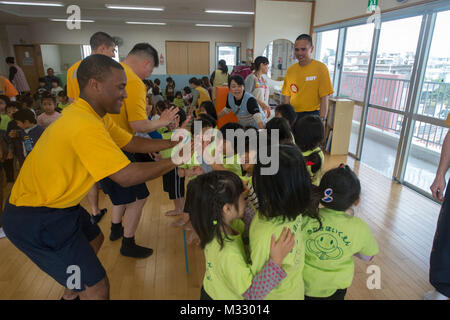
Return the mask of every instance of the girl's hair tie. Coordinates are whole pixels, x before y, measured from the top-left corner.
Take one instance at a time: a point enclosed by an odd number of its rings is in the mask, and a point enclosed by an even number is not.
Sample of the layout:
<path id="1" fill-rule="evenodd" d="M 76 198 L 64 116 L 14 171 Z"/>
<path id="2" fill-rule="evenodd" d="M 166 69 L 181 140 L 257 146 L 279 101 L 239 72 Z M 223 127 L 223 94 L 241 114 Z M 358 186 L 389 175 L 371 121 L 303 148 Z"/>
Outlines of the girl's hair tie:
<path id="1" fill-rule="evenodd" d="M 324 196 L 321 200 L 326 203 L 330 203 L 334 200 L 332 196 L 333 192 L 334 191 L 330 188 L 327 188 L 324 192 Z"/>
<path id="2" fill-rule="evenodd" d="M 213 225 L 217 225 L 218 221 L 217 223 L 217 220 L 213 220 Z"/>
<path id="3" fill-rule="evenodd" d="M 315 163 L 311 161 L 307 161 L 306 164 L 306 166 L 314 166 L 315 164 Z"/>

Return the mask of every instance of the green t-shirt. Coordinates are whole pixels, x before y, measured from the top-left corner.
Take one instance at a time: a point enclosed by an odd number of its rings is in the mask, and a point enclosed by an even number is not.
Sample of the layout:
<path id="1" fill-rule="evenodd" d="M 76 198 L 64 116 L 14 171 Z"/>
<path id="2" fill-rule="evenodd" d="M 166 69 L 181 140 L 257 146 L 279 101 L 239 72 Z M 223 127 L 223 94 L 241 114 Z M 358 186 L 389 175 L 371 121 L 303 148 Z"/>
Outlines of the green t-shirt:
<path id="1" fill-rule="evenodd" d="M 205 257 L 206 269 L 203 284 L 204 289 L 211 298 L 215 300 L 243 300 L 242 296 L 251 285 L 254 275 L 245 258 L 245 250 L 241 235 L 244 229 L 244 225 L 243 221 L 238 219 L 233 221 L 232 225 L 233 229 L 239 232 L 239 235 L 228 235 L 229 240 L 224 239 L 224 247 L 220 250 L 220 245 L 216 238 L 205 246 Z"/>
<path id="2" fill-rule="evenodd" d="M 372 256 L 378 253 L 378 246 L 367 224 L 361 219 L 357 217 L 353 217 L 341 211 L 337 211 L 322 207 L 319 211 L 322 223 L 322 227 L 319 231 L 315 232 L 319 227 L 319 222 L 315 219 L 305 216 L 302 227 L 303 238 L 305 245 L 305 266 L 303 271 L 303 275 L 305 286 L 305 295 L 313 297 L 328 297 L 335 293 L 337 289 L 346 289 L 351 285 L 354 273 L 354 267 L 353 254 L 360 253 L 366 256 Z"/>
<path id="3" fill-rule="evenodd" d="M 62 109 L 64 109 L 70 105 L 72 103 L 69 102 L 65 104 L 59 103 L 58 102 L 58 107 Z"/>
<path id="4" fill-rule="evenodd" d="M 180 108 L 184 108 L 185 104 L 184 106 L 184 100 L 181 98 L 182 99 L 178 98 L 174 98 L 173 103 L 176 107 Z"/>
<path id="5" fill-rule="evenodd" d="M 1 114 L 0 130 L 2 130 L 6 131 L 8 125 L 11 120 L 11 118 L 6 114 Z"/>
<path id="6" fill-rule="evenodd" d="M 311 167 L 307 165 L 307 169 L 311 177 L 311 181 L 313 185 L 318 186 L 320 185 L 320 181 L 322 177 L 322 173 L 324 165 L 324 155 L 320 147 L 318 147 L 313 150 L 305 151 L 307 152 L 302 152 L 303 157 L 306 157 L 317 151 L 321 159 L 321 166 L 319 170 L 314 173 L 312 173 Z"/>
<path id="7" fill-rule="evenodd" d="M 302 221 L 302 215 L 299 214 L 297 218 L 293 221 L 285 220 L 283 223 L 281 218 L 276 218 L 268 220 L 257 211 L 257 212 L 250 226 L 250 253 L 252 264 L 252 273 L 255 274 L 259 273 L 269 259 L 270 255 L 271 236 L 275 233 L 276 239 L 278 239 L 284 227 L 289 228 L 294 235 L 295 239 L 295 244 L 293 250 L 284 258 L 282 266 L 287 275 L 276 288 L 275 288 L 264 298 L 268 300 L 304 300 L 304 289 L 302 273 L 304 265 L 304 245 L 302 239 L 301 227 Z"/>
<path id="8" fill-rule="evenodd" d="M 239 154 L 234 155 L 234 156 L 226 158 L 224 157 L 223 161 L 223 165 L 226 170 L 229 171 L 230 171 L 236 174 L 240 177 L 242 177 L 242 168 L 240 162 L 240 158 Z"/>

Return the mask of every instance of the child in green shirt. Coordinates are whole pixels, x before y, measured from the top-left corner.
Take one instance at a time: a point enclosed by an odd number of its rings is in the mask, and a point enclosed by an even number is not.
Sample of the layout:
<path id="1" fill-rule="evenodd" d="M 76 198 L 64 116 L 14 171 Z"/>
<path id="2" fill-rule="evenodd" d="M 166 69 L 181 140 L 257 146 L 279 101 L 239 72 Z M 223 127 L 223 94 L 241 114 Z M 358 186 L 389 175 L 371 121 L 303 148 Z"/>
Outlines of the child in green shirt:
<path id="1" fill-rule="evenodd" d="M 186 205 L 185 209 L 189 212 L 192 225 L 200 239 L 200 245 L 205 254 L 206 269 L 201 292 L 201 300 L 247 300 L 262 299 L 272 290 L 277 287 L 286 275 L 282 267 L 283 261 L 294 246 L 295 239 L 290 231 L 284 228 L 278 241 L 270 233 L 270 246 L 267 251 L 267 256 L 261 268 L 257 273 L 253 272 L 247 262 L 241 234 L 244 227 L 242 219 L 246 210 L 246 190 L 242 181 L 236 174 L 228 171 L 212 171 L 212 172 L 204 174 L 189 182 L 187 189 Z"/>
<path id="2" fill-rule="evenodd" d="M 185 104 L 182 95 L 181 91 L 177 91 L 175 95 L 175 97 L 172 104 L 181 109 L 183 109 L 183 111 L 187 111 L 185 109 Z"/>
<path id="3" fill-rule="evenodd" d="M 318 116 L 311 115 L 301 118 L 295 125 L 295 142 L 302 152 L 307 167 L 311 177 L 312 184 L 316 186 L 320 185 L 320 181 L 324 164 L 324 155 L 320 147 L 320 145 L 324 138 L 324 127 L 322 122 Z"/>
<path id="4" fill-rule="evenodd" d="M 302 230 L 306 253 L 305 258 L 305 267 L 303 271 L 303 277 L 305 285 L 305 298 L 312 300 L 344 300 L 347 288 L 351 285 L 354 273 L 353 255 L 369 262 L 378 251 L 378 246 L 367 224 L 361 219 L 350 215 L 345 212 L 353 205 L 358 205 L 361 188 L 359 179 L 347 165 L 342 165 L 325 173 L 318 188 L 320 203 L 323 207 L 318 210 L 322 224 L 320 227 L 316 220 L 306 217 L 302 224 Z"/>
<path id="5" fill-rule="evenodd" d="M 65 109 L 66 107 L 70 105 L 70 102 L 68 97 L 65 91 L 62 91 L 58 93 L 57 97 L 58 103 L 57 107 L 61 110 Z"/>
<path id="6" fill-rule="evenodd" d="M 300 151 L 295 145 L 279 145 L 278 171 L 272 175 L 264 174 L 264 168 L 272 167 L 272 163 L 263 164 L 259 159 L 253 170 L 253 183 L 258 201 L 259 208 L 250 225 L 250 252 L 252 264 L 252 273 L 258 273 L 262 269 L 269 256 L 270 238 L 272 234 L 279 235 L 284 228 L 288 228 L 293 232 L 295 239 L 295 245 L 293 249 L 285 258 L 282 266 L 287 275 L 285 279 L 265 297 L 270 300 L 304 300 L 304 289 L 302 273 L 304 265 L 304 247 L 301 230 L 302 219 L 305 214 L 318 219 L 317 208 L 312 207 L 312 189 L 309 175 Z M 261 148 L 261 140 L 258 147 Z"/>

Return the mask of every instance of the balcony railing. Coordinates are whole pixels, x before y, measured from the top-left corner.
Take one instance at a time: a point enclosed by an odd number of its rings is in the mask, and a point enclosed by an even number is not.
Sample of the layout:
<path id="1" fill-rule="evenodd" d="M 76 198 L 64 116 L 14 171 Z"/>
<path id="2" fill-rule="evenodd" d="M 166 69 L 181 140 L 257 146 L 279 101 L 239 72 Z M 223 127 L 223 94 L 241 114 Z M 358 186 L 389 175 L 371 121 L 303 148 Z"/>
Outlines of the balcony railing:
<path id="1" fill-rule="evenodd" d="M 405 80 L 402 75 L 385 75 L 383 76 L 374 76 L 370 100 L 370 104 L 384 107 L 392 110 L 395 112 L 390 112 L 373 108 L 369 108 L 368 113 L 367 124 L 384 131 L 399 135 L 402 127 L 403 115 L 394 111 L 405 111 L 406 103 L 410 84 L 410 80 Z M 449 103 L 450 95 L 450 83 L 426 81 L 424 82 L 416 114 L 446 120 L 450 107 Z M 415 125 L 413 136 L 413 143 L 435 150 L 440 151 L 447 129 L 434 125 L 417 121 Z M 342 76 L 340 96 L 347 96 L 351 99 L 355 100 L 357 105 L 360 105 L 364 99 L 367 76 L 364 74 L 353 72 L 344 72 Z M 354 121 L 360 122 L 362 108 L 355 108 Z"/>

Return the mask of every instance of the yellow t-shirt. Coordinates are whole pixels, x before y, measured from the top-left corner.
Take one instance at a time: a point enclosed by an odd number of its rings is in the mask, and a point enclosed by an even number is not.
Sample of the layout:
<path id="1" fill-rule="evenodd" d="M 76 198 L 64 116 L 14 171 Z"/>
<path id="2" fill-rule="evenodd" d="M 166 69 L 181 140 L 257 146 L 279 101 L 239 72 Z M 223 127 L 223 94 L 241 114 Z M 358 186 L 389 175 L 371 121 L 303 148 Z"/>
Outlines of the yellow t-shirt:
<path id="1" fill-rule="evenodd" d="M 211 99 L 207 90 L 204 88 L 200 86 L 199 86 L 195 88 L 199 93 L 200 96 L 199 97 L 197 101 L 197 106 L 200 107 L 201 103 L 205 101 L 211 101 Z"/>
<path id="2" fill-rule="evenodd" d="M 67 96 L 72 99 L 74 100 L 78 98 L 80 94 L 79 83 L 78 85 L 77 75 L 77 71 L 80 64 L 82 60 L 80 60 L 70 67 L 67 72 Z"/>
<path id="3" fill-rule="evenodd" d="M 34 207 L 43 206 L 53 208 L 65 208 L 78 205 L 88 192 L 94 183 L 126 167 L 130 162 L 120 148 L 128 144 L 132 138 L 130 134 L 116 126 L 108 117 L 101 118 L 90 106 L 86 101 L 80 98 L 64 110 L 60 118 L 45 130 L 31 152 L 26 159 L 11 192 L 10 203 L 16 206 L 27 206 Z"/>
<path id="4" fill-rule="evenodd" d="M 131 134 L 134 135 L 135 133 L 131 127 L 129 122 L 148 119 L 146 111 L 146 87 L 142 80 L 140 79 L 128 65 L 121 63 L 125 71 L 127 80 L 126 89 L 125 87 L 128 97 L 124 101 L 119 114 L 107 114 L 117 125 Z"/>
<path id="5" fill-rule="evenodd" d="M 449 114 L 446 119 L 446 125 L 450 127 L 450 114 Z"/>
<path id="6" fill-rule="evenodd" d="M 288 68 L 284 81 L 282 90 L 282 94 L 286 96 L 290 96 L 290 103 L 294 108 L 296 112 L 308 112 L 318 110 L 320 110 L 320 99 L 325 96 L 331 95 L 334 92 L 328 70 L 325 64 L 315 60 L 313 60 L 306 66 L 302 67 L 297 63 Z"/>

